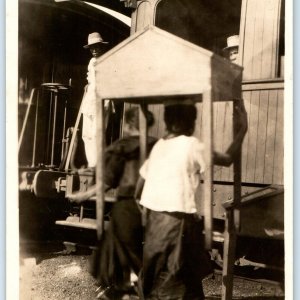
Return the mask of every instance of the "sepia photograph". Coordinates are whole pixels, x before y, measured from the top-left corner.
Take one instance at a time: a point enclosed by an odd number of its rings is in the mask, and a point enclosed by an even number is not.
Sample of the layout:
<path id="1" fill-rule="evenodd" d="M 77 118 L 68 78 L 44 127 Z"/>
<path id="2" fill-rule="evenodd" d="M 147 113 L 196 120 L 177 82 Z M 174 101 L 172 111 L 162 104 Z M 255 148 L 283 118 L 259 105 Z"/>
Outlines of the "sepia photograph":
<path id="1" fill-rule="evenodd" d="M 292 240 L 293 223 L 292 164 L 292 0 L 14 0 L 7 8 L 6 48 L 7 78 L 7 115 L 6 142 L 7 160 L 6 229 L 7 273 L 6 299 L 31 300 L 90 300 L 95 299 L 118 300 L 199 300 L 210 299 L 233 300 L 292 300 L 293 279 Z"/>

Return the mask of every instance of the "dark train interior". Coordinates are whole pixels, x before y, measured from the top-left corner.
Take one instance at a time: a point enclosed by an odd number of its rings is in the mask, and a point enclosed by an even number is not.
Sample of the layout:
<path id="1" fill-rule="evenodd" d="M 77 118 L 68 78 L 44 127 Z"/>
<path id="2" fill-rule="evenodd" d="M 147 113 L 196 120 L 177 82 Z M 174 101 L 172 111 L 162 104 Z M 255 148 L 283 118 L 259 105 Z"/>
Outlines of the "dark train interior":
<path id="1" fill-rule="evenodd" d="M 33 88 L 39 88 L 39 111 L 38 126 L 39 130 L 36 163 L 49 164 L 49 134 L 50 126 L 53 126 L 51 116 L 51 91 L 39 87 L 44 83 L 52 82 L 70 86 L 69 88 L 58 93 L 57 116 L 56 128 L 62 128 L 64 120 L 64 107 L 68 108 L 65 127 L 74 126 L 86 83 L 87 66 L 91 56 L 90 52 L 82 47 L 87 43 L 88 34 L 95 31 L 100 31 L 103 39 L 108 42 L 106 51 L 112 48 L 129 36 L 130 27 L 114 17 L 83 2 L 56 2 L 52 0 L 41 1 L 21 0 L 19 4 L 19 99 L 19 133 L 20 133 L 31 92 Z M 32 147 L 33 137 L 34 113 L 30 112 L 29 119 L 25 134 L 27 141 L 22 143 L 21 154 L 19 160 L 20 166 L 27 166 L 31 164 Z M 60 147 L 55 147 L 55 165 L 59 164 L 60 156 Z M 60 132 L 55 143 L 59 144 L 62 137 Z M 35 106 L 36 96 L 32 104 Z"/>
<path id="2" fill-rule="evenodd" d="M 19 165 L 21 172 L 25 168 L 43 168 L 51 166 L 58 169 L 62 159 L 61 155 L 63 134 L 62 129 L 74 126 L 87 81 L 87 66 L 91 57 L 90 51 L 83 48 L 87 43 L 87 37 L 89 33 L 96 31 L 100 32 L 104 40 L 108 42 L 105 51 L 109 50 L 129 36 L 130 28 L 127 24 L 112 16 L 81 1 L 57 2 L 53 0 L 19 0 L 19 48 L 18 73 L 19 83 L 18 120 L 19 136 L 21 131 L 33 88 L 37 89 L 32 98 L 32 104 L 24 134 L 24 138 L 20 148 Z M 27 239 L 44 239 L 53 238 L 54 220 L 66 216 L 70 207 L 68 202 L 62 199 L 52 200 L 38 198 L 29 192 L 23 192 L 19 200 L 20 222 L 20 237 Z M 108 130 L 108 143 L 119 136 L 122 107 L 116 107 L 116 113 Z M 56 117 L 54 121 L 54 93 L 50 89 L 44 88 L 42 84 L 51 82 L 59 84 L 68 88 L 59 90 L 57 97 Z M 79 140 L 78 154 L 75 162 L 79 168 L 85 163 L 82 140 Z M 130 15 L 130 10 L 124 8 L 124 5 L 114 1 L 116 6 L 120 12 Z M 36 138 L 37 145 L 33 163 L 33 143 L 35 136 L 34 128 L 36 124 L 37 129 Z M 55 125 L 56 131 L 53 152 L 51 147 L 53 130 Z M 32 219 L 28 222 L 29 215 Z"/>

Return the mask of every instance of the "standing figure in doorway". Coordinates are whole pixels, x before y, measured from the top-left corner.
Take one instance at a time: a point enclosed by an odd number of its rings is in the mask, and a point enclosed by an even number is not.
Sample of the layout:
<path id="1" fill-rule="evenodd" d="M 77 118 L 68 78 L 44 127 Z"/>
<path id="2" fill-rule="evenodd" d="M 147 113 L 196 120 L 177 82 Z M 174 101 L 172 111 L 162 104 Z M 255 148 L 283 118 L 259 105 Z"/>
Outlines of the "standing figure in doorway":
<path id="1" fill-rule="evenodd" d="M 105 51 L 105 44 L 109 43 L 104 41 L 98 32 L 95 32 L 88 35 L 88 44 L 84 46 L 85 49 L 89 49 L 93 57 L 91 59 L 88 66 L 87 78 L 88 84 L 84 95 L 81 112 L 83 116 L 83 120 L 82 137 L 84 142 L 85 148 L 85 152 L 88 164 L 88 168 L 94 168 L 96 165 L 96 159 L 97 155 L 96 148 L 96 130 L 97 126 L 96 121 L 96 86 L 95 69 L 94 67 L 98 57 L 100 57 Z M 109 103 L 107 100 L 104 106 L 108 107 Z"/>
<path id="2" fill-rule="evenodd" d="M 225 53 L 225 55 L 231 62 L 236 63 L 237 63 L 238 54 L 239 48 L 239 36 L 237 35 L 232 35 L 234 36 L 229 36 L 227 39 L 227 48 L 226 46 L 223 50 Z"/>

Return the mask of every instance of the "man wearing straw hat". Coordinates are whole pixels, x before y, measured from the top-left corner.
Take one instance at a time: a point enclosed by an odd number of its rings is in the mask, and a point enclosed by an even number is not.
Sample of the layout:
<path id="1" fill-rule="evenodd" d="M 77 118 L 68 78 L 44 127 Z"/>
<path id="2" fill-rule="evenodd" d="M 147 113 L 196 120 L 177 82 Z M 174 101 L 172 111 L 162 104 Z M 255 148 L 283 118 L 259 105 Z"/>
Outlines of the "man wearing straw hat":
<path id="1" fill-rule="evenodd" d="M 94 168 L 96 165 L 96 126 L 96 86 L 95 69 L 95 65 L 97 58 L 101 56 L 105 51 L 105 44 L 109 44 L 103 40 L 101 36 L 98 32 L 94 32 L 88 35 L 88 44 L 82 48 L 89 49 L 93 57 L 91 59 L 88 66 L 87 79 L 88 83 L 83 100 L 82 106 L 83 122 L 82 136 L 85 146 L 85 151 L 88 164 L 88 168 Z M 106 110 L 110 102 L 107 100 L 105 104 Z"/>
<path id="2" fill-rule="evenodd" d="M 229 36 L 227 39 L 227 48 L 226 46 L 223 50 L 225 53 L 227 58 L 232 62 L 236 63 L 237 58 L 238 56 L 239 40 L 239 36 L 237 35 L 232 35 L 234 36 Z"/>

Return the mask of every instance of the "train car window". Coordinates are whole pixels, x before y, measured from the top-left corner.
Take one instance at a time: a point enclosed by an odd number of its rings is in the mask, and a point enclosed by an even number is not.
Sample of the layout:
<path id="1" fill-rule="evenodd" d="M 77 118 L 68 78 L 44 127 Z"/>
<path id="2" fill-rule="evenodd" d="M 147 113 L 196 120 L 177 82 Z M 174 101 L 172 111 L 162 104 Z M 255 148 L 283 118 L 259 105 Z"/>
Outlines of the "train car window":
<path id="1" fill-rule="evenodd" d="M 226 45 L 226 41 L 228 36 L 239 34 L 241 7 L 241 0 L 219 0 L 215 1 L 203 0 L 163 0 L 158 3 L 156 10 L 156 14 L 155 25 L 188 41 L 221 55 L 224 55 L 222 50 Z"/>

